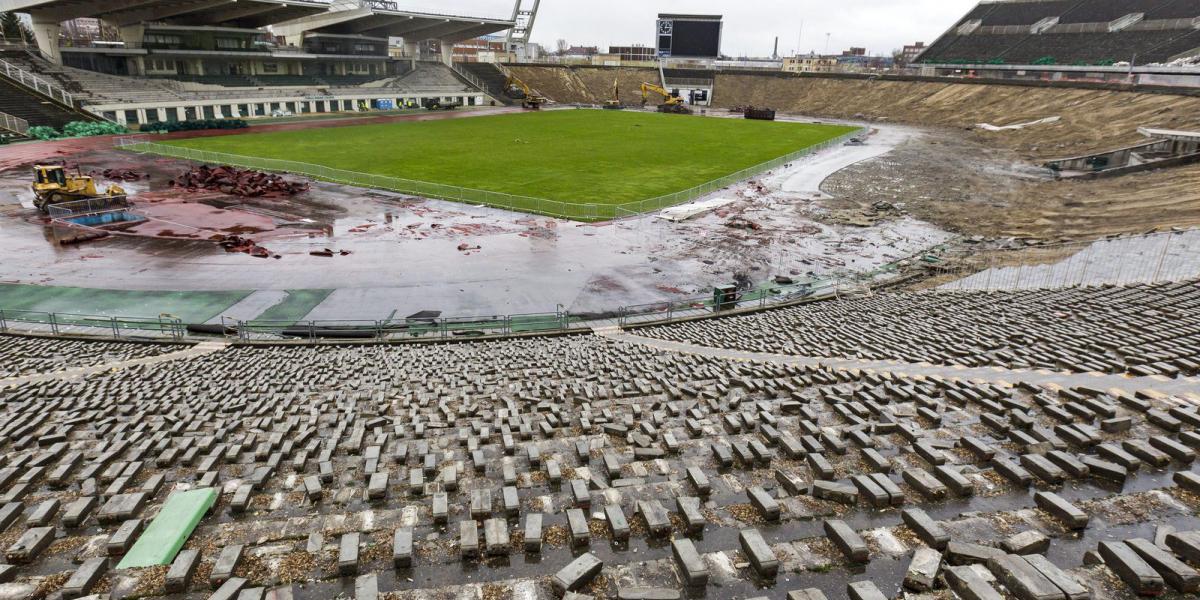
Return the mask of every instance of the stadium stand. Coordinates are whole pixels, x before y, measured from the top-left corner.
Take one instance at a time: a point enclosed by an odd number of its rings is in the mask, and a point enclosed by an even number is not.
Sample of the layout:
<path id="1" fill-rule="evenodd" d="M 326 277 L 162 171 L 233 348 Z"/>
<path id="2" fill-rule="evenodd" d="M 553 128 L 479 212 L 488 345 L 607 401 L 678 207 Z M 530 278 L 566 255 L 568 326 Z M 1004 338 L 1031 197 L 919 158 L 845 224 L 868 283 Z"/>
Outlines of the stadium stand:
<path id="1" fill-rule="evenodd" d="M 22 64 L 25 69 L 54 80 L 77 96 L 81 106 L 101 117 L 127 124 L 194 118 L 203 115 L 249 118 L 268 116 L 281 111 L 308 113 L 415 105 L 429 98 L 452 99 L 465 105 L 487 105 L 486 90 L 477 89 L 436 58 L 449 61 L 454 43 L 511 28 L 512 20 L 412 12 L 393 2 L 283 0 L 166 0 L 134 7 L 125 2 L 77 2 L 73 0 L 15 0 L 16 11 L 30 14 L 37 50 L 4 50 L 5 58 Z M 120 40 L 77 39 L 63 35 L 63 22 L 77 18 L 99 19 L 112 26 Z M 404 58 L 393 57 L 388 50 L 388 39 L 406 37 Z"/>
<path id="2" fill-rule="evenodd" d="M 949 365 L 1063 369 L 1075 372 L 1097 371 L 1115 373 L 1180 375 L 1200 373 L 1200 364 L 1193 351 L 1200 343 L 1200 282 L 1174 284 L 1008 292 L 948 292 L 894 293 L 847 301 L 818 303 L 745 316 L 650 327 L 638 333 L 658 338 L 740 350 L 810 356 L 904 360 Z"/>
<path id="3" fill-rule="evenodd" d="M 981 4 L 962 21 L 981 20 L 983 26 L 999 26 L 1032 25 L 1043 19 L 1062 15 L 1067 11 L 1080 4 L 1079 0 L 1057 0 L 1046 2 L 1004 2 Z"/>
<path id="4" fill-rule="evenodd" d="M 332 598 L 353 587 L 357 599 L 401 591 L 423 597 L 560 597 L 545 586 L 612 597 L 668 597 L 682 587 L 754 594 L 845 588 L 844 570 L 911 562 L 914 552 L 943 554 L 953 582 L 973 572 L 950 565 L 989 557 L 998 580 L 1035 572 L 1020 557 L 1052 544 L 1057 551 L 1035 564 L 1073 590 L 1122 585 L 1115 576 L 1072 568 L 1072 558 L 1098 543 L 1088 535 L 1117 526 L 1150 531 L 1165 521 L 1186 529 L 1195 519 L 1197 483 L 1189 469 L 1200 441 L 1178 424 L 1200 422 L 1195 407 L 1161 395 L 1098 390 L 1084 385 L 1005 385 L 962 378 L 918 378 L 887 372 L 730 360 L 654 349 L 639 343 L 579 335 L 434 344 L 320 346 L 292 345 L 238 346 L 163 362 L 23 383 L 0 390 L 0 533 L 5 534 L 5 590 L 18 598 L 42 590 L 72 598 L 107 589 L 138 589 L 140 597 L 289 597 L 301 589 L 306 596 Z M 1181 528 L 1155 556 L 1193 555 L 1195 539 Z M 871 588 L 898 590 L 914 571 L 888 568 L 872 578 Z M 555 566 L 508 572 L 510 553 Z M 1113 492 L 1144 463 L 1154 481 Z M 971 590 L 996 590 L 976 575 Z M 1157 307 L 1152 294 L 1135 295 Z M 1069 498 L 1055 494 L 1068 482 Z"/>
<path id="5" fill-rule="evenodd" d="M 1196 37 L 1195 19 L 1200 18 L 1200 4 L 1194 0 L 1071 0 L 1033 1 L 983 2 L 952 27 L 919 57 L 917 62 L 928 64 L 1084 65 L 1106 65 L 1129 62 L 1139 65 L 1161 64 L 1181 56 L 1200 52 L 1200 39 Z M 978 24 L 967 31 L 963 25 Z"/>
<path id="6" fill-rule="evenodd" d="M 1200 3 L 1196 0 L 1174 0 L 1174 1 L 1162 3 L 1153 3 L 1157 5 L 1148 9 L 1145 14 L 1145 19 L 1151 20 L 1193 18 L 1200 13 Z"/>
<path id="7" fill-rule="evenodd" d="M 503 92 L 508 79 L 502 70 L 495 64 L 483 62 L 464 62 L 456 65 L 475 77 L 484 84 L 485 88 L 493 97 L 507 104 L 512 103 Z"/>
<path id="8" fill-rule="evenodd" d="M 1163 0 L 1089 0 L 1079 3 L 1060 17 L 1060 24 L 1110 22 L 1129 14 L 1140 13 L 1146 14 L 1164 5 Z"/>
<path id="9" fill-rule="evenodd" d="M 37 338 L 5 337 L 0 343 L 0 379 L 39 373 L 53 373 L 61 370 L 150 357 L 176 351 L 187 345 L 106 342 L 50 338 Z"/>
<path id="10" fill-rule="evenodd" d="M 83 115 L 52 102 L 22 87 L 0 78 L 0 111 L 25 120 L 32 126 L 47 126 L 59 128 L 72 121 L 87 120 Z"/>

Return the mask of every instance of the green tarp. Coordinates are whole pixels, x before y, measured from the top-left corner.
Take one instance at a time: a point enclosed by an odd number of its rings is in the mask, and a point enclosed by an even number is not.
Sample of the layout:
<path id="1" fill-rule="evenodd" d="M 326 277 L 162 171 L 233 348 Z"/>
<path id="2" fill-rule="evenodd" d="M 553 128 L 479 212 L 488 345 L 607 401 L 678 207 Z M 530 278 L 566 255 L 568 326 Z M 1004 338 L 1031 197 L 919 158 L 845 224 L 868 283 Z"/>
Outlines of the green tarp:
<path id="1" fill-rule="evenodd" d="M 201 520 L 217 499 L 217 491 L 212 488 L 205 488 L 175 493 L 170 496 L 158 514 L 118 565 L 118 569 L 135 568 L 170 564 Z"/>

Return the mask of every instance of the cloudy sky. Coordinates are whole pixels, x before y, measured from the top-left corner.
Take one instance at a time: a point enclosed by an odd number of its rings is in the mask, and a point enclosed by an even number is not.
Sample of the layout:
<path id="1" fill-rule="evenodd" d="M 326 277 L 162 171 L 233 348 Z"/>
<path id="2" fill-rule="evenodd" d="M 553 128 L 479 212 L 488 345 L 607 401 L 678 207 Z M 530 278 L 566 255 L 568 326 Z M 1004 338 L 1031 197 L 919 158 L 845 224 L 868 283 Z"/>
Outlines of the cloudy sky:
<path id="1" fill-rule="evenodd" d="M 653 0 L 542 0 L 532 40 L 552 49 L 557 39 L 565 39 L 573 44 L 605 46 L 638 43 L 653 45 L 654 21 L 658 13 L 724 14 L 723 52 L 733 56 L 746 55 L 765 56 L 770 54 L 776 35 L 780 38 L 780 53 L 825 51 L 827 33 L 829 51 L 834 52 L 853 46 L 865 46 L 871 54 L 887 54 L 905 44 L 918 40 L 930 43 L 976 4 L 976 0 Z M 407 8 L 483 16 L 510 16 L 514 0 L 397 0 Z"/>

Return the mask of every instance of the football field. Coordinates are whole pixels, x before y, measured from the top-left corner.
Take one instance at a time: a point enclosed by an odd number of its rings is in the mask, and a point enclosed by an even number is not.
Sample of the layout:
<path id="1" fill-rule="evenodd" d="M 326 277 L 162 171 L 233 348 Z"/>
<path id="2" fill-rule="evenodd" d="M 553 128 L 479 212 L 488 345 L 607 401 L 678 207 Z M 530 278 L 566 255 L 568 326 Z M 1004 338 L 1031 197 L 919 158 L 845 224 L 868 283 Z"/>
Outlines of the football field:
<path id="1" fill-rule="evenodd" d="M 362 174 L 375 175 L 570 204 L 621 205 L 677 193 L 841 136 L 855 130 L 845 126 L 695 117 L 629 111 L 561 110 L 512 114 L 186 139 L 166 142 L 174 146 L 251 157 L 294 161 Z M 462 201 L 495 204 L 487 195 L 463 194 Z M 432 196 L 455 199 L 454 192 L 433 189 Z"/>

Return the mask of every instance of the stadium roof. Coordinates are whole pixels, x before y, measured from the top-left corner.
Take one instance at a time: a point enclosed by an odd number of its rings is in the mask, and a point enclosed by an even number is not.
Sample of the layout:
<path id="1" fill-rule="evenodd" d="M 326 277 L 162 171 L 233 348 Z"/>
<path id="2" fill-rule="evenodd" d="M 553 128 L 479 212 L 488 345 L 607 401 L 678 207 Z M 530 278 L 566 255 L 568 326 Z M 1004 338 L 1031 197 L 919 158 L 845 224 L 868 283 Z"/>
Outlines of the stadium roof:
<path id="1" fill-rule="evenodd" d="M 116 26 L 127 26 L 145 22 L 157 22 L 180 25 L 205 25 L 250 28 L 262 27 L 328 11 L 330 6 L 327 1 L 320 0 L 14 0 L 11 10 L 30 13 L 36 20 L 63 21 L 84 17 L 97 18 Z"/>
<path id="2" fill-rule="evenodd" d="M 359 34 L 377 37 L 401 37 L 413 40 L 437 39 L 450 42 L 457 42 L 510 29 L 515 25 L 512 20 L 427 13 L 404 10 L 389 2 L 375 2 L 349 8 L 307 16 L 282 24 L 274 29 L 278 32 L 288 34 L 300 31 L 331 34 Z"/>

